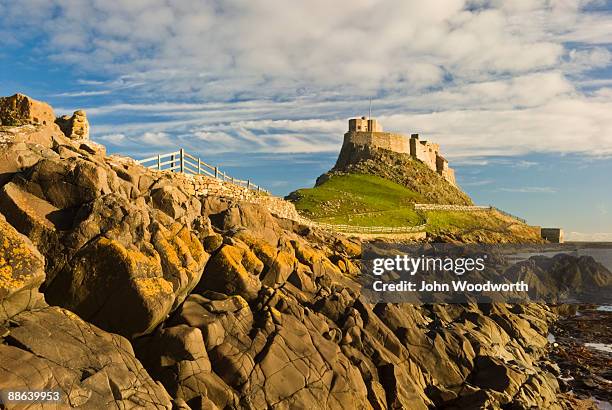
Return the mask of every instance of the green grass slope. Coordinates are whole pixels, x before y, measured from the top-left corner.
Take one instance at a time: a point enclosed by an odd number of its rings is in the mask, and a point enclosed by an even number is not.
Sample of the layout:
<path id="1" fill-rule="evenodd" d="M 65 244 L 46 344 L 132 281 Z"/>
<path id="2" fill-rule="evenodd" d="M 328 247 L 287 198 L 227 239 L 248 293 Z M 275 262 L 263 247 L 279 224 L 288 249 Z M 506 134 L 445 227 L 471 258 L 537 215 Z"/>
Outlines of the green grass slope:
<path id="1" fill-rule="evenodd" d="M 316 221 L 337 224 L 345 224 L 359 226 L 411 226 L 418 225 L 424 222 L 423 217 L 415 211 L 412 204 L 424 201 L 421 195 L 401 185 L 374 175 L 356 174 L 335 174 L 314 188 L 296 190 L 289 197 L 301 214 Z"/>

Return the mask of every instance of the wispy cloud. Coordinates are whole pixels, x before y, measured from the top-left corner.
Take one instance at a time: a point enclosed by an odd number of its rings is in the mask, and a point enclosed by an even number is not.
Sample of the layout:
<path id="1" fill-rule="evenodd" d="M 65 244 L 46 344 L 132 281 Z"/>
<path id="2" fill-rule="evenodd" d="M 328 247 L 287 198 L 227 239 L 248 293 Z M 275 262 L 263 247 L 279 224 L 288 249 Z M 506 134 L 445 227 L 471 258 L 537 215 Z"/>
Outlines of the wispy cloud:
<path id="1" fill-rule="evenodd" d="M 89 97 L 94 96 L 107 95 L 111 93 L 113 91 L 107 90 L 101 90 L 97 91 L 87 91 L 69 92 L 54 94 L 54 96 L 59 97 Z"/>
<path id="2" fill-rule="evenodd" d="M 556 193 L 558 189 L 551 187 L 515 187 L 511 188 L 499 188 L 498 190 L 503 192 L 522 193 L 540 193 L 549 194 Z"/>
<path id="3" fill-rule="evenodd" d="M 124 134 L 108 134 L 97 137 L 99 141 L 112 144 L 115 145 L 119 145 L 128 139 L 126 137 Z"/>
<path id="4" fill-rule="evenodd" d="M 491 179 L 481 179 L 483 180 L 467 181 L 461 182 L 461 186 L 466 187 L 475 187 L 489 185 L 494 183 L 495 181 Z"/>

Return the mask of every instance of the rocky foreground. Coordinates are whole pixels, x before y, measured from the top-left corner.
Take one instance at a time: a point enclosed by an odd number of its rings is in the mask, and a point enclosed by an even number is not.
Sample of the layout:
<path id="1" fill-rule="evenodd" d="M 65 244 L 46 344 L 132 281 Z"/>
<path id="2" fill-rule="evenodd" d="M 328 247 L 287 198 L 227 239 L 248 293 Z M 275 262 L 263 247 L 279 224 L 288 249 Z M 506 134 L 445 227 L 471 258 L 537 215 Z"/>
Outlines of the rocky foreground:
<path id="1" fill-rule="evenodd" d="M 246 408 L 373 409 L 559 408 L 571 408 L 577 404 L 561 394 L 557 367 L 546 359 L 550 347 L 546 336 L 556 316 L 546 305 L 371 305 L 364 301 L 354 280 L 361 244 L 273 216 L 260 206 L 217 197 L 190 195 L 176 175 L 148 170 L 128 159 L 106 155 L 103 147 L 87 139 L 83 111 L 56 123 L 51 108 L 24 96 L 0 100 L 0 247 L 0 389 L 59 389 L 67 406 L 90 408 Z"/>

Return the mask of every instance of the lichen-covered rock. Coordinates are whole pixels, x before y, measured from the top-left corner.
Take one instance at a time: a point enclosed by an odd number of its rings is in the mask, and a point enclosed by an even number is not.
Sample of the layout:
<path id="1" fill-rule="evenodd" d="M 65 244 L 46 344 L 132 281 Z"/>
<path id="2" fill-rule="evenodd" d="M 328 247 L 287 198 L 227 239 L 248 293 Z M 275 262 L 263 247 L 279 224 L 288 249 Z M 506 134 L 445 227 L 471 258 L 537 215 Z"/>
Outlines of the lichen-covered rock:
<path id="1" fill-rule="evenodd" d="M 50 125 L 54 123 L 55 119 L 55 115 L 53 109 L 46 103 L 35 100 L 23 94 L 16 94 L 9 97 L 0 97 L 0 125 L 9 126 L 20 126 L 28 124 L 33 124 Z"/>
<path id="2" fill-rule="evenodd" d="M 59 126 L 63 133 L 69 138 L 73 140 L 85 140 L 89 139 L 89 124 L 85 110 L 78 110 L 74 112 L 72 116 L 65 115 L 56 119 L 55 121 Z"/>
<path id="3" fill-rule="evenodd" d="M 152 243 L 160 257 L 165 278 L 172 283 L 175 299 L 173 307 L 178 306 L 199 282 L 206 264 L 209 259 L 209 254 L 205 252 L 203 246 L 194 233 L 189 230 L 187 226 L 175 223 L 168 230 L 161 225 L 157 225 L 157 228 L 152 238 Z"/>
<path id="4" fill-rule="evenodd" d="M 170 396 L 161 385 L 153 380 L 135 357 L 130 343 L 121 336 L 108 333 L 82 320 L 69 311 L 55 307 L 48 307 L 41 310 L 23 312 L 12 318 L 10 327 L 2 336 L 0 347 L 0 390 L 58 390 L 61 394 L 61 405 L 67 407 L 98 408 L 144 408 L 171 409 Z"/>
<path id="5" fill-rule="evenodd" d="M 161 263 L 159 256 L 146 249 L 125 248 L 119 241 L 101 237 L 91 242 L 80 250 L 50 284 L 45 292 L 49 303 L 64 306 L 82 317 L 103 328 L 128 336 L 133 336 L 148 333 L 168 315 L 175 299 L 172 283 L 163 278 Z"/>
<path id="6" fill-rule="evenodd" d="M 261 286 L 261 282 L 258 276 L 261 272 L 263 268 L 263 264 L 247 246 L 242 247 L 227 244 L 222 246 L 218 252 L 213 255 L 206 266 L 200 282 L 197 288 L 199 291 L 210 290 L 230 295 L 239 295 L 243 297 L 248 301 L 256 299 Z"/>
<path id="7" fill-rule="evenodd" d="M 37 288 L 45 281 L 44 261 L 42 256 L 27 237 L 20 234 L 5 220 L 4 216 L 0 214 L 0 322 L 10 318 L 23 311 L 39 305 L 44 305 L 44 301 Z"/>

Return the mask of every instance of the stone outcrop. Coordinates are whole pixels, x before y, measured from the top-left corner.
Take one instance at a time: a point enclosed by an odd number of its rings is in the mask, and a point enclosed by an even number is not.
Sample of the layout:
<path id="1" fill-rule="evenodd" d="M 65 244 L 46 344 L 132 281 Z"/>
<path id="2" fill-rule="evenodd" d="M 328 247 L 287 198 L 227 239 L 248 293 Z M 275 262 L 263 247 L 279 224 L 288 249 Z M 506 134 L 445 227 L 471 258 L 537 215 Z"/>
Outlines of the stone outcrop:
<path id="1" fill-rule="evenodd" d="M 55 307 L 49 307 L 41 309 L 23 312 L 12 318 L 8 328 L 0 328 L 0 390 L 18 390 L 22 391 L 43 390 L 59 391 L 61 396 L 60 403 L 62 407 L 103 408 L 138 408 L 171 409 L 171 398 L 161 384 L 153 380 L 135 357 L 129 341 L 121 336 L 108 333 L 80 319 L 70 311 Z"/>
<path id="2" fill-rule="evenodd" d="M 85 110 L 79 110 L 74 112 L 72 116 L 65 115 L 56 119 L 55 121 L 66 136 L 71 139 L 76 140 L 85 140 L 89 139 L 89 124 Z"/>
<path id="3" fill-rule="evenodd" d="M 0 245 L 0 303 L 0 389 L 60 389 L 65 405 L 89 408 L 197 408 L 426 409 L 434 406 L 448 408 L 569 408 L 560 398 L 554 365 L 546 361 L 548 325 L 557 317 L 547 307 L 538 305 L 416 305 L 370 304 L 362 298 L 356 276 L 359 271 L 360 243 L 272 215 L 263 204 L 209 193 L 196 195 L 193 182 L 183 176 L 146 169 L 129 159 L 106 155 L 102 146 L 42 129 L 56 125 L 30 125 L 3 130 L 0 156 L 23 158 L 6 169 L 0 191 Z M 46 134 L 46 144 L 28 140 L 32 132 Z M 48 306 L 36 294 L 42 292 Z"/>
<path id="4" fill-rule="evenodd" d="M 28 238 L 18 233 L 0 214 L 0 321 L 8 319 L 25 310 L 44 304 L 42 296 L 38 291 L 39 286 L 45 281 L 44 261 L 42 256 Z"/>
<path id="5" fill-rule="evenodd" d="M 53 109 L 48 104 L 30 98 L 22 94 L 16 94 L 9 97 L 0 97 L 0 126 L 20 126 L 29 124 L 40 125 L 50 125 L 54 123 L 55 119 L 55 115 Z"/>

